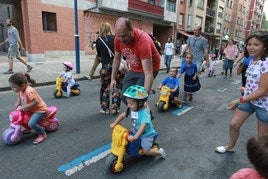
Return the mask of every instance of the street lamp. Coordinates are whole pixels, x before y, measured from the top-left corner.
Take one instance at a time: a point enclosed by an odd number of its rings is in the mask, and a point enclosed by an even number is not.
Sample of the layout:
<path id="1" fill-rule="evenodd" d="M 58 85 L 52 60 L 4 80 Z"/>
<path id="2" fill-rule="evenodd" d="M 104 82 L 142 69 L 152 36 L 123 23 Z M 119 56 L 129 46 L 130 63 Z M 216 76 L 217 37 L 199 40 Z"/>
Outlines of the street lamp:
<path id="1" fill-rule="evenodd" d="M 74 0 L 74 9 L 75 25 L 75 46 L 76 62 L 76 73 L 80 73 L 80 57 L 79 42 L 78 27 L 78 19 L 77 4 L 77 0 Z"/>

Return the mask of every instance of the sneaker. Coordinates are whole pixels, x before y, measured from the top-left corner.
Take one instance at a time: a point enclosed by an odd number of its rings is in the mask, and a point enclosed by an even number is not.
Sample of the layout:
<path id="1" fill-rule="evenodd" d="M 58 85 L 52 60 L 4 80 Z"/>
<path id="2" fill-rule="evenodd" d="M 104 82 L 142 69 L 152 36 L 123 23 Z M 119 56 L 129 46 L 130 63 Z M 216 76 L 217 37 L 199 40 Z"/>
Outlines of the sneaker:
<path id="1" fill-rule="evenodd" d="M 35 140 L 33 143 L 35 145 L 40 143 L 44 141 L 47 137 L 47 135 L 45 134 L 41 135 L 39 135 Z"/>
<path id="2" fill-rule="evenodd" d="M 34 68 L 32 66 L 28 65 L 27 68 L 27 72 L 29 72 Z"/>
<path id="3" fill-rule="evenodd" d="M 164 159 L 166 156 L 166 154 L 163 148 L 160 148 L 159 151 L 160 155 L 161 153 L 160 157 Z"/>
<path id="4" fill-rule="evenodd" d="M 9 71 L 4 72 L 4 74 L 13 74 L 15 72 L 11 69 L 7 70 Z"/>

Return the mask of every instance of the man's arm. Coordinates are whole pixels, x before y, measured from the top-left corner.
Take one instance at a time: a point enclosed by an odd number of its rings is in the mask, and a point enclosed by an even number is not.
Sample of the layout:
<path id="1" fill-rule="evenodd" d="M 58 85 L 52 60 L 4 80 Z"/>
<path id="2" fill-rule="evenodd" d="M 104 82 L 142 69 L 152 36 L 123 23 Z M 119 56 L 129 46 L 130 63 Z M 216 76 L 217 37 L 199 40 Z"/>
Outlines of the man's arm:
<path id="1" fill-rule="evenodd" d="M 121 58 L 121 54 L 115 51 L 115 55 L 114 56 L 112 68 L 111 79 L 111 85 L 109 86 L 114 87 L 115 85 L 115 80 L 120 64 Z"/>
<path id="2" fill-rule="evenodd" d="M 153 70 L 152 59 L 150 58 L 151 59 L 146 59 L 142 60 L 142 65 L 145 77 L 144 86 L 148 93 L 148 95 L 150 91 L 153 83 Z"/>
<path id="3" fill-rule="evenodd" d="M 18 36 L 17 40 L 19 44 L 21 49 L 24 50 L 25 50 L 24 46 L 23 45 L 19 36 Z"/>
<path id="4" fill-rule="evenodd" d="M 8 38 L 7 38 L 2 42 L 0 44 L 1 45 L 5 44 L 8 40 Z"/>

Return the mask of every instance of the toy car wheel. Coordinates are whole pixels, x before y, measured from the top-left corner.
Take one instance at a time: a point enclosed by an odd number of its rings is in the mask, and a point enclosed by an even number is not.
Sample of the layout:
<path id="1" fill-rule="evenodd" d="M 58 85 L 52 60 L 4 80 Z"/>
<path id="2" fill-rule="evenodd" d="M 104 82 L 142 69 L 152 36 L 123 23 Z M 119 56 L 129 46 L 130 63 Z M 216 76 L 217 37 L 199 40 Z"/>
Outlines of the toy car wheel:
<path id="1" fill-rule="evenodd" d="M 75 89 L 71 90 L 73 96 L 77 96 L 81 93 L 80 89 Z"/>
<path id="2" fill-rule="evenodd" d="M 62 92 L 57 90 L 55 90 L 54 95 L 55 98 L 61 98 L 62 96 Z"/>
<path id="3" fill-rule="evenodd" d="M 105 164 L 106 168 L 108 173 L 117 173 L 121 172 L 124 168 L 124 164 L 120 167 L 118 168 L 120 169 L 116 169 L 116 167 L 115 167 L 117 163 L 118 159 L 118 157 L 113 154 L 109 154 L 106 159 Z"/>
<path id="4" fill-rule="evenodd" d="M 166 110 L 164 108 L 165 102 L 161 101 L 160 100 L 157 106 L 158 112 L 163 112 Z"/>
<path id="5" fill-rule="evenodd" d="M 16 141 L 11 141 L 11 137 L 14 133 L 15 132 L 14 128 L 9 127 L 9 128 L 6 129 L 3 133 L 3 139 L 5 143 L 9 145 L 13 145 L 19 143 L 21 141 L 22 137 L 22 132 L 20 133 Z"/>
<path id="6" fill-rule="evenodd" d="M 52 132 L 57 130 L 59 126 L 59 122 L 58 119 L 55 118 L 49 125 L 47 129 L 49 132 Z"/>

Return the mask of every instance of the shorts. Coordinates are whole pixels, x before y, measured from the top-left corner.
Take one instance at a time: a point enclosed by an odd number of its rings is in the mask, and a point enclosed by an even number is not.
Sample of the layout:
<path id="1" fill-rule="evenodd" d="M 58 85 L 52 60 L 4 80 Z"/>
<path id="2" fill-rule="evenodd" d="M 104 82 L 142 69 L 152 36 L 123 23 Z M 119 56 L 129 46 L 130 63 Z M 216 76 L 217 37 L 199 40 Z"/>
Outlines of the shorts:
<path id="1" fill-rule="evenodd" d="M 203 63 L 202 61 L 193 61 L 194 65 L 195 63 L 197 67 L 197 72 L 200 72 L 201 68 L 201 67 Z"/>
<path id="2" fill-rule="evenodd" d="M 262 121 L 264 123 L 268 123 L 268 111 L 267 111 L 264 109 L 254 105 L 249 102 L 245 103 L 240 105 L 238 105 L 238 109 L 244 112 L 246 112 L 252 114 L 255 112 L 256 112 L 256 116 L 258 120 Z"/>
<path id="3" fill-rule="evenodd" d="M 17 44 L 13 45 L 10 45 L 8 49 L 8 58 L 16 58 L 21 56 L 19 49 L 19 45 L 15 45 Z"/>
<path id="4" fill-rule="evenodd" d="M 141 147 L 145 150 L 150 150 L 152 146 L 154 140 L 153 136 L 151 137 L 145 137 L 141 136 Z"/>

